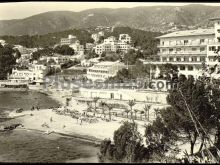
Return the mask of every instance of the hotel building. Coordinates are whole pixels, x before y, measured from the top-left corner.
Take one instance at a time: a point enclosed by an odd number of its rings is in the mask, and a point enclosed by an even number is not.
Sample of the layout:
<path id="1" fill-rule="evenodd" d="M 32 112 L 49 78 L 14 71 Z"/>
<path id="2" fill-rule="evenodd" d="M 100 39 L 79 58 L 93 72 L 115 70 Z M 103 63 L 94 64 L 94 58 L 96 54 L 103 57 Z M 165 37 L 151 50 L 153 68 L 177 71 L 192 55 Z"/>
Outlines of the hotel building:
<path id="1" fill-rule="evenodd" d="M 151 68 L 151 75 L 155 78 L 159 76 L 161 65 L 168 63 L 178 66 L 179 74 L 183 74 L 187 77 L 191 75 L 195 78 L 197 78 L 202 75 L 202 63 L 205 62 L 210 66 L 213 66 L 219 62 L 215 57 L 217 55 L 216 50 L 220 49 L 220 19 L 211 19 L 214 23 L 214 28 L 210 29 L 201 29 L 195 30 L 179 31 L 167 34 L 158 37 L 156 38 L 160 39 L 160 44 L 158 45 L 159 51 L 157 57 L 156 55 L 156 60 L 150 61 L 144 61 L 144 64 L 150 64 Z"/>
<path id="2" fill-rule="evenodd" d="M 30 83 L 43 83 L 44 80 L 43 80 L 45 76 L 48 72 L 48 67 L 42 64 L 34 63 L 27 69 L 21 69 L 23 70 L 17 69 L 13 69 L 11 74 L 8 76 L 8 80 L 10 80 L 12 82 L 25 83 L 23 82 Z"/>
<path id="3" fill-rule="evenodd" d="M 113 36 L 111 36 L 106 39 L 104 39 L 104 42 L 98 45 L 96 45 L 95 50 L 95 54 L 96 52 L 99 56 L 100 55 L 104 52 L 116 52 L 118 50 L 123 52 L 127 52 L 128 50 L 132 48 L 130 44 L 131 42 L 131 37 L 127 34 L 120 34 L 119 36 L 119 40 L 115 39 L 117 38 Z"/>
<path id="4" fill-rule="evenodd" d="M 61 38 L 60 45 L 70 45 L 76 42 L 77 39 L 76 36 L 70 35 L 68 35 L 68 38 Z"/>
<path id="5" fill-rule="evenodd" d="M 103 81 L 109 78 L 110 77 L 114 77 L 117 73 L 121 69 L 126 67 L 125 64 L 117 61 L 115 62 L 102 62 L 95 64 L 91 67 L 90 66 L 87 70 L 87 75 L 86 75 L 88 79 L 91 79 L 93 81 L 97 80 L 101 80 Z"/>

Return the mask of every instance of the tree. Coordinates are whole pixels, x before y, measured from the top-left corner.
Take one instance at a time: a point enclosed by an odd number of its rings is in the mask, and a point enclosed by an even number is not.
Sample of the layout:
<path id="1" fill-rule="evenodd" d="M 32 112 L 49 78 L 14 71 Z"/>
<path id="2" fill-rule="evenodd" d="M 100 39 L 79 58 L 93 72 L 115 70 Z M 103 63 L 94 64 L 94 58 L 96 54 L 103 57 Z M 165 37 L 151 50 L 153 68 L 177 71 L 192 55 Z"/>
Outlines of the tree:
<path id="1" fill-rule="evenodd" d="M 137 114 L 138 110 L 136 109 L 134 110 L 135 116 L 136 121 L 137 119 Z"/>
<path id="2" fill-rule="evenodd" d="M 133 106 L 136 104 L 134 100 L 129 100 L 128 104 L 130 108 L 130 112 L 133 113 Z M 131 118 L 133 121 L 133 116 L 131 114 Z"/>
<path id="3" fill-rule="evenodd" d="M 131 111 L 129 109 L 125 109 L 125 113 L 127 114 L 127 119 L 128 117 L 128 113 Z"/>
<path id="4" fill-rule="evenodd" d="M 16 49 L 15 52 L 15 58 L 18 59 L 21 57 L 21 52 L 20 54 L 19 50 Z"/>
<path id="5" fill-rule="evenodd" d="M 111 122 L 111 112 L 113 108 L 113 106 L 109 104 L 107 104 L 108 109 L 109 113 L 109 119 Z"/>
<path id="6" fill-rule="evenodd" d="M 16 64 L 16 60 L 13 54 L 14 54 L 15 51 L 14 51 L 12 46 L 10 45 L 6 45 L 2 46 L 0 43 L 0 79 L 5 79 L 7 78 L 7 74 L 10 74 L 12 70 L 12 69 L 15 65 Z"/>
<path id="7" fill-rule="evenodd" d="M 200 80 L 195 81 L 192 77 L 180 83 L 179 81 L 178 88 L 171 91 L 167 98 L 168 103 L 173 107 L 166 111 L 167 115 L 164 111 L 160 111 L 160 115 L 162 115 L 165 122 L 173 122 L 175 126 L 178 126 L 178 129 L 173 126 L 169 128 L 176 130 L 181 131 L 186 135 L 191 146 L 191 154 L 194 154 L 194 146 L 196 142 L 199 137 L 201 138 L 201 146 L 203 146 L 204 140 L 204 133 L 202 129 L 199 125 L 199 123 L 202 123 L 203 127 L 206 131 L 207 134 L 213 129 L 213 125 L 216 125 L 216 118 L 215 120 L 216 109 L 215 109 L 207 96 L 207 92 L 206 85 L 203 81 L 198 81 Z M 171 116 L 171 113 L 176 114 Z"/>
<path id="8" fill-rule="evenodd" d="M 101 153 L 100 157 L 123 162 L 142 162 L 147 160 L 148 158 L 148 153 L 147 149 L 143 146 L 142 141 L 143 141 L 141 136 L 137 129 L 137 124 L 135 123 L 124 122 L 122 126 L 120 126 L 120 128 L 114 132 L 114 144 L 111 144 L 111 140 L 109 140 L 105 139 L 101 144 L 100 149 L 100 153 Z"/>
<path id="9" fill-rule="evenodd" d="M 170 80 L 177 79 L 178 75 L 178 69 L 176 65 L 171 64 L 167 63 L 168 64 L 161 65 L 160 72 L 160 77 L 162 78 L 166 78 L 164 79 Z"/>
<path id="10" fill-rule="evenodd" d="M 62 46 L 57 46 L 54 48 L 54 52 L 59 54 L 66 55 L 74 55 L 74 49 L 73 49 L 67 45 L 60 45 Z"/>
<path id="11" fill-rule="evenodd" d="M 95 113 L 96 111 L 97 105 L 96 107 L 98 100 L 101 98 L 97 97 L 94 97 L 93 99 L 94 105 L 94 109 Z"/>
<path id="12" fill-rule="evenodd" d="M 151 107 L 151 105 L 145 105 L 144 108 L 145 115 L 145 119 L 147 119 L 147 113 L 148 115 L 148 122 L 149 120 L 149 111 Z"/>

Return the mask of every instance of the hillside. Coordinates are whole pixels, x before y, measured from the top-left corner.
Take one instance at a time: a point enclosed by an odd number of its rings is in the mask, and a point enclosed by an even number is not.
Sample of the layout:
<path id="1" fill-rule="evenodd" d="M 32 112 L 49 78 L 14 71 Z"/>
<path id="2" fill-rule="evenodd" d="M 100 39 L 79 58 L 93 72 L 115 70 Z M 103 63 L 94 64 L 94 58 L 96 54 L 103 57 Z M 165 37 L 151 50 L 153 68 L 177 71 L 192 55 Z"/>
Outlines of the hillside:
<path id="1" fill-rule="evenodd" d="M 176 25 L 193 26 L 199 26 L 206 27 L 208 24 L 208 19 L 214 17 L 218 17 L 220 14 L 220 7 L 216 6 L 194 5 L 195 4 L 178 7 L 172 6 L 164 6 L 142 7 L 129 8 L 111 9 L 104 8 L 98 9 L 91 9 L 79 12 L 63 11 L 56 11 L 43 13 L 29 17 L 24 19 L 8 20 L 4 20 L 0 21 L 0 35 L 21 35 L 28 34 L 30 35 L 43 34 L 60 31 L 77 28 L 84 28 L 100 26 L 128 26 L 133 28 L 145 30 L 150 31 L 165 31 L 171 28 Z"/>

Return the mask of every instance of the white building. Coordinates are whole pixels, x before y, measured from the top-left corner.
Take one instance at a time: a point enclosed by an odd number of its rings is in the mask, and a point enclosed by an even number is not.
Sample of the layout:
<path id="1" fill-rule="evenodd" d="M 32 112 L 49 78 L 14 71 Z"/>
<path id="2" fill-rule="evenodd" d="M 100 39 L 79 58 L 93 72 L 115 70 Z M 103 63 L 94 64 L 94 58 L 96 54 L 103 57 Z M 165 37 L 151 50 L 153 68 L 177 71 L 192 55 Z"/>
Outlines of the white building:
<path id="1" fill-rule="evenodd" d="M 8 76 L 8 80 L 12 81 L 13 82 L 19 82 L 36 83 L 43 83 L 44 80 L 43 80 L 45 76 L 48 72 L 49 71 L 48 67 L 42 64 L 37 63 L 33 63 L 28 69 L 21 69 L 23 70 L 17 69 L 13 69 L 11 74 Z"/>
<path id="2" fill-rule="evenodd" d="M 40 59 L 38 60 L 44 61 L 42 60 L 46 60 L 47 63 L 51 61 L 53 61 L 57 64 L 63 64 L 69 61 L 70 59 L 70 57 L 68 56 L 66 56 L 58 54 L 54 54 L 53 56 L 44 56 L 40 57 Z"/>
<path id="3" fill-rule="evenodd" d="M 98 80 L 105 80 L 109 78 L 110 77 L 114 77 L 117 73 L 121 69 L 126 67 L 124 63 L 122 63 L 117 61 L 115 62 L 101 62 L 97 64 L 94 64 L 91 68 L 90 66 L 87 70 L 87 78 L 93 80 L 93 81 Z"/>
<path id="4" fill-rule="evenodd" d="M 1 39 L 0 40 L 0 43 L 3 47 L 6 43 L 6 41 Z"/>
<path id="5" fill-rule="evenodd" d="M 144 102 L 156 104 L 167 104 L 167 102 L 166 98 L 168 94 L 168 92 L 157 91 L 149 90 L 131 89 L 103 89 L 85 88 L 80 88 L 79 91 L 79 96 L 85 98 L 91 98 L 98 97 L 101 99 L 113 100 L 124 101 L 134 100 L 138 102 Z"/>
<path id="6" fill-rule="evenodd" d="M 214 66 L 215 64 L 219 64 L 218 60 L 214 57 L 217 55 L 216 50 L 220 49 L 220 23 L 219 19 L 211 19 L 216 22 L 213 29 L 204 29 L 192 30 L 180 31 L 167 34 L 158 37 L 156 37 L 160 39 L 160 44 L 158 45 L 159 51 L 157 58 L 159 58 L 159 61 L 145 61 L 144 64 L 150 64 L 151 68 L 151 72 L 153 77 L 157 77 L 160 72 L 160 68 L 162 64 L 170 63 L 178 66 L 179 74 L 185 75 L 186 77 L 192 75 L 195 79 L 202 75 L 202 62 L 206 62 L 210 66 Z"/>
<path id="7" fill-rule="evenodd" d="M 68 38 L 61 38 L 60 45 L 70 45 L 76 42 L 77 39 L 76 36 L 70 35 L 68 35 Z"/>
<path id="8" fill-rule="evenodd" d="M 111 36 L 106 39 L 104 39 L 104 42 L 98 45 L 96 45 L 95 50 L 96 54 L 102 55 L 101 54 L 104 52 L 116 52 L 118 50 L 123 52 L 127 52 L 130 49 L 132 49 L 131 45 L 129 44 L 131 41 L 131 39 L 129 35 L 127 34 L 120 34 L 119 40 L 118 40 L 113 36 Z"/>
<path id="9" fill-rule="evenodd" d="M 94 41 L 96 44 L 98 42 L 101 36 L 104 36 L 104 32 L 102 31 L 100 31 L 100 32 L 92 34 L 91 37 Z"/>
<path id="10" fill-rule="evenodd" d="M 131 37 L 127 34 L 120 34 L 119 37 L 119 41 L 129 44 L 131 44 Z"/>
<path id="11" fill-rule="evenodd" d="M 84 47 L 82 44 L 81 46 L 79 40 L 78 40 L 74 43 L 69 45 L 69 48 L 70 46 L 73 50 L 74 48 L 74 53 L 77 55 L 84 55 Z"/>

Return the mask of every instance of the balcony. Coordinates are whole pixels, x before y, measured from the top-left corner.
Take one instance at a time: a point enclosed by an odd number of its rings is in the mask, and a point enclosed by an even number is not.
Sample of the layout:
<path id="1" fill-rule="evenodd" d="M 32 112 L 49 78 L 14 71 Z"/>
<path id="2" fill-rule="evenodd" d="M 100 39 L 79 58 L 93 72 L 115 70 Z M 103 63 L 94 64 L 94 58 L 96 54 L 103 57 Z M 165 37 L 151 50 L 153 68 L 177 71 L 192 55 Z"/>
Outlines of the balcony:
<path id="1" fill-rule="evenodd" d="M 207 53 L 207 51 L 201 51 L 203 52 L 197 51 L 175 51 L 171 52 L 168 51 L 164 52 L 160 52 L 157 54 L 161 56 L 166 55 L 196 55 L 199 54 L 197 55 L 202 54 L 206 55 Z"/>
<path id="2" fill-rule="evenodd" d="M 187 47 L 192 46 L 204 46 L 212 44 L 220 45 L 220 42 L 212 41 L 208 41 L 210 42 L 205 42 L 199 43 L 201 42 L 191 43 L 185 43 L 171 44 L 166 44 L 164 45 L 158 44 L 157 47 L 182 47 L 187 46 L 185 47 L 189 46 Z"/>

